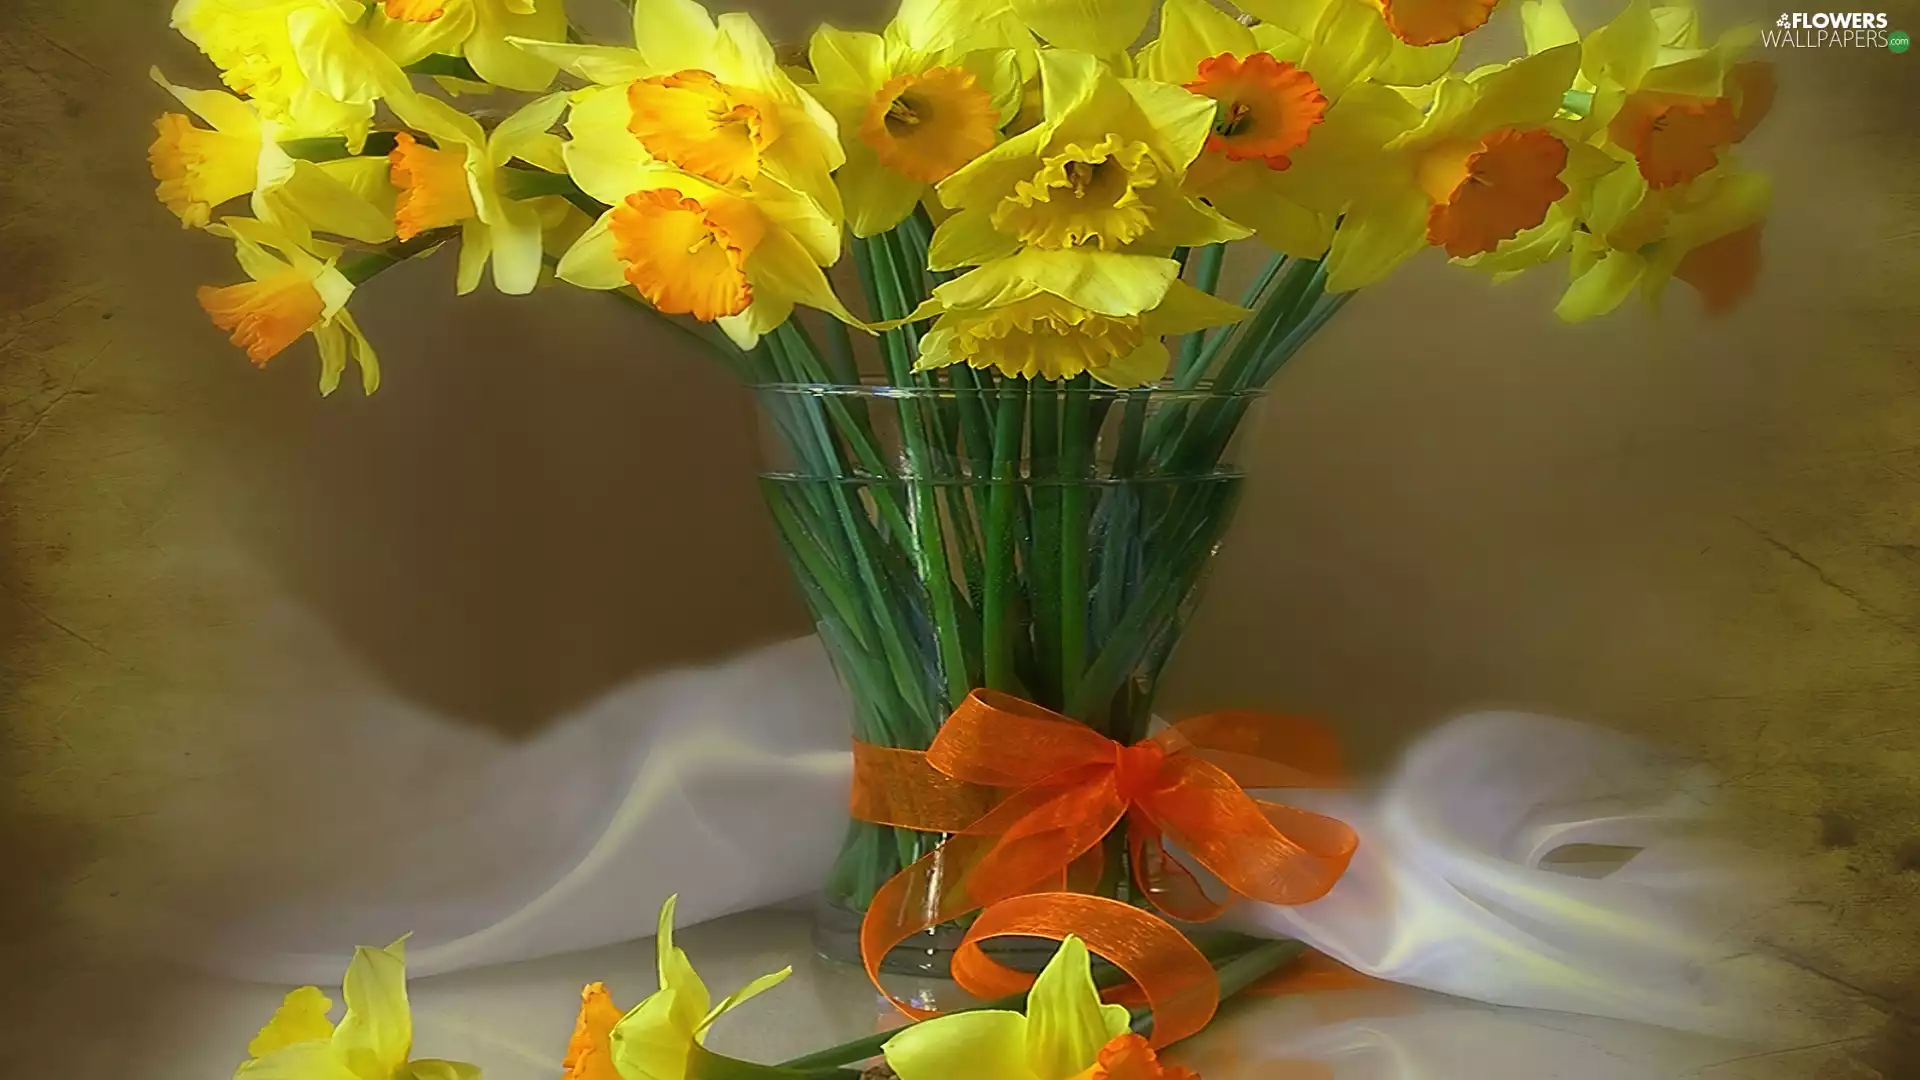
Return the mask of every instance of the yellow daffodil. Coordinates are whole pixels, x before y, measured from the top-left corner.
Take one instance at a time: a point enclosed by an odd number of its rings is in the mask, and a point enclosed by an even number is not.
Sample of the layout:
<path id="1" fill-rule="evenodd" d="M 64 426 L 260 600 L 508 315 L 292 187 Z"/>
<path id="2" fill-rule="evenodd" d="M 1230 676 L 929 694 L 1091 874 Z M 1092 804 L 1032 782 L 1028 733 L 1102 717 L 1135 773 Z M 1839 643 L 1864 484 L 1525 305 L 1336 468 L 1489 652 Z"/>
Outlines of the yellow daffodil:
<path id="1" fill-rule="evenodd" d="M 591 191 L 582 171 L 625 171 L 641 160 L 670 165 L 720 185 L 755 184 L 763 175 L 814 200 L 823 216 L 839 221 L 841 204 L 830 174 L 844 159 L 832 117 L 813 98 L 796 87 L 758 26 L 746 14 L 730 13 L 715 19 L 694 0 L 635 0 L 633 21 L 636 48 L 555 44 L 512 39 L 519 46 L 597 84 L 575 95 L 573 121 L 594 131 L 568 152 L 577 180 Z"/>
<path id="2" fill-rule="evenodd" d="M 435 228 L 460 225 L 462 233 L 457 289 L 463 295 L 472 291 L 491 256 L 495 286 L 504 294 L 529 294 L 537 284 L 543 256 L 540 208 L 504 194 L 508 161 L 518 158 L 552 172 L 566 171 L 560 140 L 548 132 L 567 105 L 564 93 L 546 96 L 523 107 L 486 134 L 474 119 L 437 99 L 423 95 L 392 95 L 388 104 L 405 124 L 430 136 L 436 145 L 429 147 L 403 132 L 390 156 L 392 183 L 399 191 L 394 224 L 402 241 Z"/>
<path id="3" fill-rule="evenodd" d="M 313 230 L 377 244 L 393 237 L 383 168 L 377 160 L 350 157 L 324 163 L 292 159 L 279 145 L 280 125 L 261 117 L 253 104 L 222 91 L 194 90 L 169 83 L 156 68 L 151 77 L 211 128 L 197 127 L 189 116 L 168 112 L 156 121 L 157 138 L 149 150 L 150 169 L 158 183 L 157 197 L 188 227 L 209 225 L 213 209 L 235 198 L 250 196 L 253 215 L 265 221 L 296 221 Z"/>
<path id="4" fill-rule="evenodd" d="M 1088 951 L 1078 938 L 1069 936 L 1036 980 L 1027 998 L 1025 1014 L 1003 1010 L 980 1010 L 937 1017 L 906 1028 L 887 1042 L 882 1050 L 889 1067 L 902 1080 L 1171 1080 L 1198 1080 L 1188 1069 L 1161 1064 L 1147 1040 L 1129 1031 L 1129 1011 L 1122 1005 L 1102 1004 L 1091 974 Z"/>
<path id="5" fill-rule="evenodd" d="M 1731 146 L 1744 140 L 1770 109 L 1775 90 L 1771 64 L 1738 61 L 1755 36 L 1752 27 L 1735 28 L 1707 47 L 1692 7 L 1652 7 L 1647 0 L 1632 0 L 1612 22 L 1594 31 L 1585 39 L 1578 90 L 1590 96 L 1584 126 L 1602 132 L 1606 140 L 1632 155 L 1644 179 L 1656 189 L 1682 185 L 1712 170 Z M 1559 0 L 1530 0 L 1522 6 L 1528 46 L 1532 52 L 1581 40 Z"/>
<path id="6" fill-rule="evenodd" d="M 562 257 L 556 274 L 561 280 L 589 289 L 633 287 L 662 313 L 687 315 L 716 324 L 741 348 L 752 348 L 760 336 L 786 321 L 796 303 L 816 307 L 852 325 L 859 322 L 833 293 L 822 269 L 822 241 L 834 244 L 827 255 L 837 254 L 837 234 L 823 234 L 813 201 L 765 177 L 750 195 L 677 170 L 655 166 L 638 168 L 618 189 L 583 189 L 613 207 L 594 222 Z"/>
<path id="7" fill-rule="evenodd" d="M 337 1027 L 327 1018 L 333 1003 L 312 985 L 292 991 L 249 1045 L 250 1058 L 236 1070 L 236 1080 L 475 1080 L 481 1071 L 471 1064 L 435 1059 L 409 1060 L 413 1031 L 406 987 L 403 942 L 397 942 L 383 949 L 358 947 L 346 972 L 342 989 L 347 1008 Z"/>
<path id="8" fill-rule="evenodd" d="M 854 236 L 870 236 L 895 226 L 924 197 L 928 189 L 994 145 L 1019 108 L 1025 87 L 1020 56 L 1031 51 L 1031 40 L 1008 8 L 970 3 L 965 0 L 908 0 L 882 35 L 821 27 L 809 46 L 812 80 L 806 87 L 836 119 L 847 159 L 836 175 Z"/>
<path id="9" fill-rule="evenodd" d="M 239 263 L 253 281 L 242 285 L 200 288 L 197 299 L 217 327 L 230 333 L 233 344 L 244 349 L 255 366 L 262 366 L 304 334 L 314 334 L 321 358 L 320 393 L 333 393 L 350 357 L 359 368 L 364 392 L 373 393 L 380 381 L 376 354 L 345 306 L 355 287 L 334 265 L 342 249 L 291 229 L 249 218 L 229 218 L 208 227 L 210 232 L 234 240 Z"/>
<path id="10" fill-rule="evenodd" d="M 1170 356 L 1160 337 L 1229 324 L 1247 315 L 1246 310 L 1178 281 L 1179 263 L 1149 255 L 1030 248 L 985 265 L 936 287 L 931 298 L 907 318 L 912 321 L 939 316 L 921 342 L 917 369 L 926 370 L 960 363 L 1017 377 L 1063 380 L 1085 373 L 1112 387 L 1133 387 L 1151 384 L 1165 376 Z"/>
<path id="11" fill-rule="evenodd" d="M 1555 310 L 1564 320 L 1579 321 L 1610 312 L 1637 288 L 1655 305 L 1669 280 L 1678 278 L 1696 289 L 1708 314 L 1728 311 L 1750 292 L 1759 273 L 1760 231 L 1771 193 L 1771 183 L 1764 175 L 1726 171 L 1708 173 L 1685 187 L 1652 191 L 1633 169 L 1621 169 L 1596 184 L 1591 215 L 1571 237 L 1571 284 Z"/>
<path id="12" fill-rule="evenodd" d="M 1139 70 L 1156 79 L 1177 84 L 1216 101 L 1216 115 L 1203 152 L 1188 171 L 1188 187 L 1235 221 L 1253 228 L 1265 243 L 1289 255 L 1315 259 L 1326 252 L 1345 199 L 1344 184 L 1316 181 L 1316 174 L 1339 165 L 1338 149 L 1352 144 L 1381 143 L 1394 136 L 1407 111 L 1404 99 L 1385 87 L 1362 81 L 1389 58 L 1393 39 L 1381 29 L 1378 14 L 1360 4 L 1339 0 L 1324 3 L 1304 39 L 1266 22 L 1248 27 L 1204 0 L 1169 0 L 1162 8 L 1159 37 L 1140 53 Z M 1332 156 L 1320 152 L 1323 145 L 1336 149 Z"/>
<path id="13" fill-rule="evenodd" d="M 720 138 L 726 126 L 709 129 L 717 138 L 688 144 L 682 161 L 705 166 L 705 171 L 683 169 L 656 158 L 632 129 L 638 116 L 625 89 L 644 88 L 643 98 L 665 86 L 657 81 L 637 80 L 576 94 L 567 124 L 571 137 L 563 149 L 568 172 L 585 193 L 610 207 L 569 249 L 556 271 L 561 279 L 586 288 L 615 289 L 631 285 L 660 311 L 717 323 L 741 348 L 751 348 L 761 335 L 785 321 L 796 303 L 815 307 L 849 323 L 858 322 L 833 293 L 822 268 L 837 260 L 841 244 L 839 217 L 828 212 L 815 192 L 796 189 L 781 177 L 797 172 L 805 176 L 821 159 L 783 169 L 753 167 L 751 177 L 734 175 L 735 168 L 759 162 L 758 150 Z M 766 45 L 749 23 L 727 16 L 721 22 L 731 41 L 743 35 Z M 642 0 L 636 10 L 653 13 L 660 0 Z M 770 105 L 765 113 L 749 108 L 754 117 L 774 117 L 779 111 Z M 771 153 L 785 139 L 765 144 Z"/>
<path id="14" fill-rule="evenodd" d="M 686 1080 L 689 1060 L 713 1023 L 725 1013 L 785 980 L 791 973 L 791 967 L 757 978 L 721 1002 L 712 1005 L 709 991 L 682 950 L 673 944 L 673 917 L 677 898 L 669 897 L 661 910 L 656 941 L 659 989 L 628 1012 L 613 1025 L 607 1043 L 609 1056 L 620 1080 Z M 607 1011 L 584 999 L 580 1024 L 588 1026 L 587 1044 L 597 1045 L 595 1030 Z M 590 1053 L 586 1065 L 592 1066 Z"/>
<path id="15" fill-rule="evenodd" d="M 376 100 L 405 73 L 357 29 L 366 9 L 360 0 L 176 0 L 171 23 L 219 67 L 226 85 L 255 102 L 262 116 L 283 123 L 292 135 L 342 134 L 356 153 L 370 125 Z"/>
<path id="16" fill-rule="evenodd" d="M 1422 87 L 1432 84 L 1453 67 L 1462 43 L 1460 35 L 1416 44 L 1403 40 L 1383 17 L 1382 6 L 1372 0 L 1247 0 L 1238 6 L 1256 18 L 1255 28 L 1263 46 L 1282 58 L 1301 57 L 1310 42 L 1319 45 L 1312 63 L 1316 78 L 1331 82 L 1352 82 L 1363 78 L 1387 86 Z M 1274 49 L 1276 37 L 1290 52 Z"/>
<path id="17" fill-rule="evenodd" d="M 1183 189 L 1187 169 L 1212 134 L 1216 105 L 1210 99 L 1158 81 L 1117 77 L 1105 63 L 1084 54 L 1049 49 L 1041 54 L 1044 120 L 984 153 L 937 185 L 940 200 L 955 211 L 936 230 L 929 259 L 934 270 L 977 264 L 1008 256 L 1023 247 L 1165 254 L 1175 247 L 1237 239 L 1249 234 Z"/>
<path id="18" fill-rule="evenodd" d="M 545 90 L 558 70 L 555 63 L 520 49 L 509 42 L 514 37 L 554 42 L 566 41 L 568 22 L 563 0 L 376 0 L 368 36 L 400 64 L 412 64 L 432 54 L 462 55 L 486 84 L 524 91 Z"/>
<path id="19" fill-rule="evenodd" d="M 621 1080 L 611 1057 L 611 1033 L 624 1014 L 613 1002 L 604 983 L 594 982 L 583 987 L 579 1013 L 562 1062 L 562 1080 Z"/>
<path id="20" fill-rule="evenodd" d="M 1328 255 L 1328 290 L 1345 291 L 1376 282 L 1424 246 L 1439 246 L 1455 259 L 1476 255 L 1541 224 L 1570 190 L 1562 178 L 1571 157 L 1567 144 L 1549 128 L 1579 63 L 1579 47 L 1568 44 L 1470 77 L 1448 76 L 1436 86 L 1433 103 L 1423 117 L 1408 102 L 1395 119 L 1382 101 L 1378 112 L 1385 126 L 1406 126 L 1382 144 L 1358 138 L 1339 146 L 1322 137 L 1327 167 L 1313 170 L 1312 182 L 1340 185 L 1350 199 Z"/>

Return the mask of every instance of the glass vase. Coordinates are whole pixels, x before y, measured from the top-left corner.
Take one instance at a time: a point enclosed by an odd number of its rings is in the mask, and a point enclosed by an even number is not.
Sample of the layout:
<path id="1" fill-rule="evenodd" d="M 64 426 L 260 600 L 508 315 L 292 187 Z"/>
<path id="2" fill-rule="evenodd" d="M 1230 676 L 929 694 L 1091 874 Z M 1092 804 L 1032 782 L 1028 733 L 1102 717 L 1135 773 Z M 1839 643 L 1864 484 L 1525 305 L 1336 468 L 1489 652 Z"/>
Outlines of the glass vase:
<path id="1" fill-rule="evenodd" d="M 830 655 L 853 700 L 852 738 L 889 747 L 925 750 L 954 706 L 976 687 L 1006 691 L 1076 719 L 1123 743 L 1145 736 L 1159 679 L 1192 608 L 1195 592 L 1235 509 L 1242 479 L 1232 450 L 1255 392 L 1159 388 L 1121 391 L 1080 380 L 1064 383 L 961 373 L 944 386 L 769 385 L 758 388 L 767 463 L 761 483 L 785 550 Z M 820 954 L 857 963 L 859 924 L 876 890 L 889 878 L 939 845 L 943 836 L 855 820 L 825 885 L 813 935 Z M 964 927 L 948 924 L 914 938 L 886 958 L 886 970 L 943 977 Z M 1124 845 L 1113 847 L 1099 890 L 1125 900 L 1129 888 Z"/>

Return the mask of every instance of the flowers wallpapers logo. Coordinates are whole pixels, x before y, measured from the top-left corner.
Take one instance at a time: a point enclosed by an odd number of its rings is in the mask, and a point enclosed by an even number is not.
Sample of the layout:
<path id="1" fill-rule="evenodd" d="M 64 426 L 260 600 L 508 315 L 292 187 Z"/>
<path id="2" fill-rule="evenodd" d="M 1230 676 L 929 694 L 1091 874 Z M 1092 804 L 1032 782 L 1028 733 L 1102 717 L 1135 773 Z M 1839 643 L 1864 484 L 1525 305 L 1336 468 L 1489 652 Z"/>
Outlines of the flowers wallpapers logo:
<path id="1" fill-rule="evenodd" d="M 1760 43 L 1767 48 L 1884 48 L 1896 53 L 1905 52 L 1905 32 L 1889 32 L 1889 16 L 1884 12 L 1797 12 L 1780 13 L 1773 26 L 1760 30 Z"/>

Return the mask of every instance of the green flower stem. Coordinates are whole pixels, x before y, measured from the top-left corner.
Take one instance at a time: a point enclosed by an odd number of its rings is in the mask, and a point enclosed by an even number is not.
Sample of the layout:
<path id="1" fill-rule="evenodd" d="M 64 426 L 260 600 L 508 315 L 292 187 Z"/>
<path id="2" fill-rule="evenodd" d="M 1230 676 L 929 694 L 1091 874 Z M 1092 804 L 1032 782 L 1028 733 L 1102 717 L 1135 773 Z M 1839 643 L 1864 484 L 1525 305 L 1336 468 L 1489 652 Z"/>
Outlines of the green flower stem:
<path id="1" fill-rule="evenodd" d="M 1201 248 L 1195 271 L 1195 287 L 1210 294 L 1216 292 L 1224 261 L 1225 243 L 1214 243 Z M 1190 385 L 1199 378 L 1193 371 L 1198 365 L 1203 372 L 1205 365 L 1199 365 L 1205 336 L 1204 331 L 1194 331 L 1183 336 L 1175 369 L 1176 386 L 1183 383 Z"/>
<path id="2" fill-rule="evenodd" d="M 1006 380 L 1001 383 L 995 411 L 986 534 L 984 538 L 985 565 L 982 595 L 983 677 L 986 688 L 1018 693 L 1022 689 L 1014 670 L 1013 626 L 1013 595 L 1017 585 L 1014 574 L 1014 509 L 1022 423 L 1028 394 L 1024 381 Z"/>
<path id="3" fill-rule="evenodd" d="M 900 403 L 910 476 L 907 481 L 912 532 L 921 580 L 929 598 L 947 706 L 959 705 L 973 686 L 961 637 L 957 603 L 942 524 L 933 486 L 941 471 L 933 456 L 930 436 L 934 435 L 935 419 L 931 409 L 921 409 L 914 403 Z M 909 312 L 915 302 L 906 289 L 907 269 L 891 237 L 884 234 L 869 241 L 878 308 L 885 319 L 900 318 Z M 896 385 L 908 385 L 916 343 L 911 327 L 903 326 L 886 332 L 883 342 Z"/>
<path id="4" fill-rule="evenodd" d="M 327 136 L 284 140 L 279 144 L 282 151 L 294 159 L 321 162 L 339 160 L 355 156 L 386 157 L 396 148 L 398 131 L 373 131 L 368 134 L 360 151 L 355 155 L 344 136 Z"/>
<path id="5" fill-rule="evenodd" d="M 1061 467 L 1059 481 L 1060 518 L 1058 588 L 1060 701 L 1071 700 L 1077 692 L 1086 658 L 1088 603 L 1088 480 L 1092 471 L 1091 455 L 1097 430 L 1091 430 L 1091 379 L 1082 374 L 1062 391 Z"/>
<path id="6" fill-rule="evenodd" d="M 484 80 L 464 57 L 445 54 L 432 54 L 403 68 L 407 73 L 459 79 L 474 82 L 483 82 Z"/>
<path id="7" fill-rule="evenodd" d="M 1305 948 L 1300 942 L 1285 939 L 1248 944 L 1252 939 L 1226 933 L 1193 942 L 1216 968 L 1222 1000 L 1229 998 L 1298 956 Z M 887 1041 L 898 1034 L 898 1030 L 873 1034 L 785 1062 L 773 1068 L 802 1071 L 865 1061 L 879 1054 Z M 942 1015 L 991 1010 L 1025 1011 L 1027 992 L 1023 991 L 998 999 L 950 1011 Z M 1125 973 L 1107 963 L 1096 963 L 1093 982 L 1100 988 L 1109 988 L 1129 981 Z M 1139 1018 L 1147 1009 L 1135 1010 L 1137 1025 Z"/>

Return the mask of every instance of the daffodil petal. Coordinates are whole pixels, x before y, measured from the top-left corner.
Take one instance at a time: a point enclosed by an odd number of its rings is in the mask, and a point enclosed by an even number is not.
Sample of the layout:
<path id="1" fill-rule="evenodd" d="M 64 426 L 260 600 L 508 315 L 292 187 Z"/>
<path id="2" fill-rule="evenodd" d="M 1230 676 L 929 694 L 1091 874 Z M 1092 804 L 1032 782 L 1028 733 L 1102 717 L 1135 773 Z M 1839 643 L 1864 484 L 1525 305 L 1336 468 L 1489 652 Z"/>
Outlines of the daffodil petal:
<path id="1" fill-rule="evenodd" d="M 623 86 L 634 80 L 655 73 L 639 50 L 624 47 L 550 42 L 511 37 L 510 43 L 526 53 L 540 57 L 564 70 L 602 86 Z"/>
<path id="2" fill-rule="evenodd" d="M 954 1080 L 959 1077 L 990 1078 L 994 1080 L 1059 1080 L 1036 1073 L 1029 1063 L 1026 1047 L 1027 1020 L 1017 1012 L 991 1010 L 957 1013 L 928 1020 L 901 1030 L 882 1047 L 886 1062 L 900 1080 Z"/>
<path id="3" fill-rule="evenodd" d="M 331 1040 L 335 1053 L 365 1080 L 381 1080 L 406 1060 L 413 1036 L 406 984 L 403 939 L 383 949 L 358 947 L 345 975 L 342 992 L 347 1009 Z"/>
<path id="4" fill-rule="evenodd" d="M 304 1042 L 328 1040 L 334 1028 L 327 1016 L 333 1004 L 316 986 L 305 986 L 289 992 L 268 1022 L 248 1045 L 249 1056 L 256 1058 L 263 1057 L 284 1047 Z"/>
<path id="5" fill-rule="evenodd" d="M 477 218 L 472 218 L 462 223 L 457 265 L 456 286 L 457 295 L 468 295 L 477 289 L 488 262 L 493 253 L 493 234 L 491 228 Z"/>
<path id="6" fill-rule="evenodd" d="M 1555 314 L 1566 322 L 1579 322 L 1611 312 L 1627 299 L 1639 283 L 1646 268 L 1646 260 L 1635 252 L 1611 250 L 1589 269 L 1574 280 L 1555 307 Z"/>
<path id="7" fill-rule="evenodd" d="M 777 986 L 792 975 L 793 969 L 789 966 L 778 971 L 761 976 L 751 981 L 713 1007 L 702 1021 L 699 1029 L 703 1031 L 722 1015 L 751 999 Z"/>
<path id="8" fill-rule="evenodd" d="M 493 248 L 493 275 L 496 288 L 504 295 L 525 295 L 531 293 L 537 285 L 543 260 L 542 228 L 538 210 L 524 203 L 509 202 L 503 206 L 504 220 L 489 226 Z"/>
<path id="9" fill-rule="evenodd" d="M 835 105 L 859 108 L 889 77 L 884 40 L 878 35 L 823 26 L 815 31 L 809 46 L 809 62 L 820 88 L 818 96 L 835 99 Z"/>
<path id="10" fill-rule="evenodd" d="M 1153 78 L 1177 85 L 1193 80 L 1200 61 L 1225 53 L 1242 58 L 1259 50 L 1251 30 L 1207 0 L 1166 0 L 1161 11 L 1159 32 L 1151 60 L 1141 68 Z"/>
<path id="11" fill-rule="evenodd" d="M 1153 384 L 1164 378 L 1170 365 L 1170 353 L 1162 341 L 1155 339 L 1145 343 L 1128 355 L 1114 359 L 1106 364 L 1089 367 L 1087 371 L 1093 378 L 1106 385 L 1122 389 L 1129 389 Z"/>
<path id="12" fill-rule="evenodd" d="M 256 194 L 252 205 L 256 216 L 263 220 L 278 221 L 289 217 L 310 224 L 315 230 L 345 236 L 368 243 L 381 243 L 394 238 L 394 225 L 390 210 L 374 204 L 320 163 L 294 160 L 285 175 L 276 184 Z M 370 165 L 384 176 L 384 164 L 376 159 Z"/>
<path id="13" fill-rule="evenodd" d="M 260 121 L 253 107 L 239 97 L 225 91 L 193 89 L 175 85 L 166 79 L 157 66 L 150 69 L 150 77 L 179 101 L 190 111 L 222 133 L 246 137 L 259 137 Z"/>
<path id="14" fill-rule="evenodd" d="M 339 325 L 323 324 L 313 328 L 312 335 L 315 339 L 319 361 L 318 391 L 323 398 L 329 396 L 337 390 L 348 363 L 349 347 L 346 332 Z M 366 1080 L 385 1075 L 377 1071 L 379 1065 L 371 1063 L 371 1059 L 363 1057 L 356 1061 L 355 1073 Z"/>
<path id="15" fill-rule="evenodd" d="M 1230 218 L 1254 230 L 1262 242 L 1275 250 L 1293 257 L 1317 258 L 1325 254 L 1332 239 L 1335 221 L 1333 214 L 1314 211 L 1274 191 L 1254 187 L 1210 196 L 1211 201 Z"/>
<path id="16" fill-rule="evenodd" d="M 1529 54 L 1580 41 L 1580 33 L 1560 0 L 1525 0 L 1520 7 L 1525 45 Z"/>
<path id="17" fill-rule="evenodd" d="M 989 213 L 983 210 L 963 209 L 952 214 L 934 231 L 928 255 L 930 269 L 939 271 L 981 264 L 1016 253 L 1020 247 L 1016 239 L 992 227 Z"/>
<path id="18" fill-rule="evenodd" d="M 1099 1050 L 1110 1040 L 1128 1029 L 1128 1012 L 1123 1006 L 1103 1006 L 1091 975 L 1089 955 L 1083 942 L 1069 935 L 1040 974 L 1027 996 L 1025 1038 L 1030 1069 L 1040 1077 L 1063 1080 L 1095 1065 Z"/>
<path id="19" fill-rule="evenodd" d="M 693 967 L 685 952 L 674 944 L 674 916 L 677 906 L 677 896 L 670 896 L 663 905 L 657 923 L 656 951 L 658 982 L 662 990 L 671 990 L 675 994 L 672 1014 L 676 1025 L 690 1031 L 694 1031 L 707 1012 L 711 1004 L 709 991 Z"/>
<path id="20" fill-rule="evenodd" d="M 503 166 L 515 156 L 526 158 L 528 149 L 550 138 L 550 130 L 567 108 L 568 96 L 563 93 L 555 93 L 538 99 L 519 109 L 496 127 L 487 138 L 490 159 L 495 166 Z"/>
<path id="21" fill-rule="evenodd" d="M 1347 87 L 1376 69 L 1388 56 L 1397 40 L 1370 6 L 1351 2 L 1330 3 L 1308 41 L 1300 66 L 1310 73 L 1324 95 L 1337 100 Z"/>
<path id="22" fill-rule="evenodd" d="M 847 212 L 847 224 L 855 237 L 869 237 L 890 229 L 911 213 L 928 187 L 884 166 L 871 149 L 861 143 L 848 148 L 847 160 L 836 175 Z"/>
<path id="23" fill-rule="evenodd" d="M 351 28 L 337 12 L 323 7 L 301 7 L 291 11 L 286 18 L 289 38 L 303 75 L 332 98 L 340 102 L 361 103 L 370 102 L 382 95 L 387 87 L 406 82 L 396 64 L 371 44 L 357 40 Z"/>
<path id="24" fill-rule="evenodd" d="M 960 168 L 935 187 L 941 201 L 947 206 L 984 205 L 1012 188 L 1016 182 L 1031 177 L 1038 167 L 1037 156 L 1045 146 L 1052 132 L 1044 124 L 1005 140 Z"/>
<path id="25" fill-rule="evenodd" d="M 1174 168 L 1176 175 L 1183 175 L 1186 167 L 1203 148 L 1215 119 L 1216 105 L 1212 99 L 1165 83 L 1141 79 L 1124 79 L 1119 81 L 1158 138 L 1158 148 Z"/>
<path id="26" fill-rule="evenodd" d="M 476 72 L 489 84 L 526 92 L 544 91 L 551 83 L 559 67 L 555 62 L 519 46 L 516 42 L 527 40 L 560 41 L 567 36 L 567 17 L 561 3 L 546 2 L 527 12 L 498 9 L 487 3 L 474 4 L 479 24 L 465 42 L 463 53 Z"/>
<path id="27" fill-rule="evenodd" d="M 398 64 L 404 66 L 418 61 L 434 53 L 458 53 L 460 44 L 473 32 L 474 12 L 472 5 L 451 6 L 438 18 L 428 21 L 391 18 L 385 14 L 384 5 L 376 4 L 374 13 L 364 30 L 368 38 Z"/>
<path id="28" fill-rule="evenodd" d="M 390 95 L 386 103 L 405 125 L 432 136 L 437 143 L 455 142 L 471 147 L 485 147 L 487 140 L 486 132 L 474 118 L 439 99 L 428 95 L 410 92 Z M 442 144 L 441 149 L 451 148 Z"/>
<path id="29" fill-rule="evenodd" d="M 756 290 L 755 306 L 761 302 L 763 293 L 801 303 L 825 312 L 846 323 L 858 325 L 859 321 L 835 295 L 823 271 L 814 258 L 791 234 L 777 228 L 768 230 L 748 260 L 748 274 Z M 782 319 L 760 327 L 763 331 L 772 329 Z"/>
<path id="30" fill-rule="evenodd" d="M 1144 325 L 1153 335 L 1183 334 L 1235 323 L 1249 315 L 1249 310 L 1175 279 L 1160 303 L 1145 316 Z"/>
<path id="31" fill-rule="evenodd" d="M 1471 102 L 1453 129 L 1462 134 L 1479 134 L 1506 126 L 1539 126 L 1555 114 L 1580 67 L 1581 48 L 1577 43 L 1559 46 L 1514 62 L 1470 84 Z"/>
<path id="32" fill-rule="evenodd" d="M 625 1080 L 680 1080 L 686 1076 L 688 1058 L 695 1039 L 694 1027 L 682 1022 L 688 1012 L 675 989 L 661 989 L 629 1010 L 610 1032 L 610 1055 L 618 1074 Z"/>
<path id="33" fill-rule="evenodd" d="M 641 186 L 642 178 L 655 167 L 653 159 L 627 129 L 632 112 L 623 86 L 586 89 L 575 96 L 566 126 L 572 136 L 563 149 L 568 173 L 582 190 L 600 202 L 614 207 Z"/>
<path id="34" fill-rule="evenodd" d="M 1349 214 L 1336 231 L 1326 263 L 1328 292 L 1344 292 L 1377 282 L 1424 246 L 1429 203 L 1423 194 L 1414 189 Z"/>
<path id="35" fill-rule="evenodd" d="M 1642 80 L 1657 59 L 1661 30 L 1648 0 L 1631 0 L 1614 20 L 1590 33 L 1584 45 L 1581 66 L 1583 72 L 1596 83 L 1615 83 L 1630 90 L 1639 88 Z"/>
<path id="36" fill-rule="evenodd" d="M 699 66 L 712 49 L 717 33 L 713 17 L 696 0 L 636 0 L 632 7 L 635 45 L 657 71 L 676 71 Z"/>
<path id="37" fill-rule="evenodd" d="M 1091 311 L 1118 317 L 1141 314 L 1159 304 L 1179 272 L 1179 264 L 1170 259 L 1123 253 L 1089 253 L 1072 250 L 1024 249 L 1015 255 L 989 263 L 935 288 L 934 295 L 948 311 L 969 311 L 999 307 L 1046 291 Z"/>

